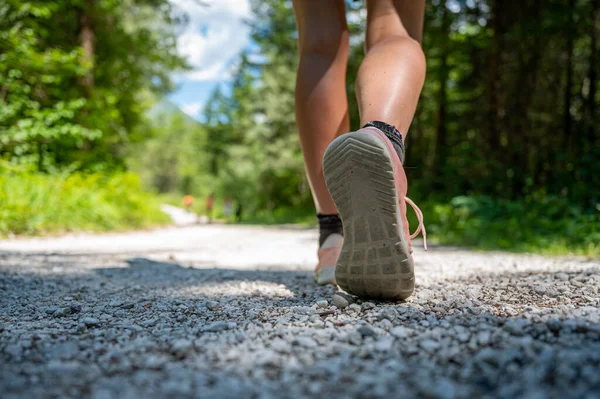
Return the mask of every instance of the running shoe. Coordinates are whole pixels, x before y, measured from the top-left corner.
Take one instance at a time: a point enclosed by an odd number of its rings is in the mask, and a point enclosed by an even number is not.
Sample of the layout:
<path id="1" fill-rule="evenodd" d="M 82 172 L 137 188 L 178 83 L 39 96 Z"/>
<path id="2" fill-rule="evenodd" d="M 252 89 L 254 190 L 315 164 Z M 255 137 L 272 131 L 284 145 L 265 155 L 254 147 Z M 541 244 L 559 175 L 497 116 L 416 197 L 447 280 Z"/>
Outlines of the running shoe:
<path id="1" fill-rule="evenodd" d="M 326 184 L 339 212 L 343 224 L 344 242 L 335 269 L 335 280 L 342 290 L 357 296 L 384 299 L 406 299 L 413 293 L 415 281 L 411 239 L 422 232 L 424 247 L 427 251 L 426 236 L 422 212 L 407 196 L 407 179 L 401 162 L 391 142 L 382 131 L 374 127 L 366 127 L 355 132 L 351 132 L 338 137 L 327 148 L 323 161 L 323 167 Z M 419 224 L 417 230 L 411 236 L 406 215 L 407 203 L 415 210 Z"/>
<path id="2" fill-rule="evenodd" d="M 344 240 L 343 236 L 334 232 L 328 236 L 318 250 L 318 257 L 319 261 L 314 274 L 315 280 L 319 285 L 336 284 L 335 277 L 335 268 Z"/>

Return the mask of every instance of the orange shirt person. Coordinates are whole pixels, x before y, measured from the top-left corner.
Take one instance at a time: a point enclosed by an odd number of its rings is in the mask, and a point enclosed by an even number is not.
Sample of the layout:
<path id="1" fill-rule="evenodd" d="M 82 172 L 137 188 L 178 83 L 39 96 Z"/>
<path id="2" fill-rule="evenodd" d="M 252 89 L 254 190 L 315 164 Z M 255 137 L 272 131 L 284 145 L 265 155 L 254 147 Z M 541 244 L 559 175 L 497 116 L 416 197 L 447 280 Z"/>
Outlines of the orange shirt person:
<path id="1" fill-rule="evenodd" d="M 194 201 L 194 197 L 188 194 L 183 197 L 183 203 L 186 210 L 189 211 L 192 207 Z"/>

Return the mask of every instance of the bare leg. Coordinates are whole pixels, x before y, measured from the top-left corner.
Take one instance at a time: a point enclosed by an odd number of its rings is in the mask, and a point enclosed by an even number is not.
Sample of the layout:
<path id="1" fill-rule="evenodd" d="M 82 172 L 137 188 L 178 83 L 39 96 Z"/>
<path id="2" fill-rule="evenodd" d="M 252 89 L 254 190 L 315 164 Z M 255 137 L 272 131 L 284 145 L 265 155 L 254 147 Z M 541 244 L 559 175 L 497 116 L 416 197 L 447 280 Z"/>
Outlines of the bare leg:
<path id="1" fill-rule="evenodd" d="M 315 1 L 311 0 L 293 0 L 293 4 L 299 33 L 299 63 L 296 86 L 295 101 L 296 121 L 300 137 L 307 174 L 318 214 L 336 214 L 337 210 L 326 187 L 323 176 L 322 159 L 326 148 L 335 137 L 349 130 L 348 108 L 345 84 L 346 67 L 349 50 L 349 34 L 346 23 L 344 0 Z"/>
<path id="2" fill-rule="evenodd" d="M 367 35 L 365 43 L 366 55 L 360 67 L 356 81 L 357 95 L 362 125 L 370 121 L 381 121 L 395 126 L 405 136 L 413 118 L 425 77 L 425 58 L 419 42 L 421 39 L 425 0 L 367 0 Z"/>

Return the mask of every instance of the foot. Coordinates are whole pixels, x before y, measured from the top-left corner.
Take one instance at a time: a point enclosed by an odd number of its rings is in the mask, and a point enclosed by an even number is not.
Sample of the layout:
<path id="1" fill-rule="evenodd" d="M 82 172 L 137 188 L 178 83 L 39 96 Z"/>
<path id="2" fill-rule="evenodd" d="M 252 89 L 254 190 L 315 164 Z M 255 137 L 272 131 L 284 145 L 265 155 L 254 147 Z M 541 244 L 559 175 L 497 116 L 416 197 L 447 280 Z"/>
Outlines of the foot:
<path id="1" fill-rule="evenodd" d="M 323 162 L 325 181 L 342 219 L 345 240 L 335 270 L 335 279 L 340 287 L 350 293 L 360 296 L 387 299 L 405 299 L 414 292 L 414 265 L 411 240 L 422 230 L 426 250 L 426 234 L 422 219 L 422 213 L 407 196 L 407 179 L 401 162 L 392 144 L 382 131 L 374 127 L 367 127 L 357 131 L 342 135 L 332 142 L 326 151 Z M 418 216 L 419 224 L 416 232 L 410 235 L 406 215 L 406 203 L 412 206 Z"/>
<path id="2" fill-rule="evenodd" d="M 335 268 L 343 243 L 344 239 L 342 235 L 334 233 L 329 235 L 318 250 L 318 256 L 319 262 L 314 273 L 315 280 L 319 285 L 336 284 L 335 277 Z"/>

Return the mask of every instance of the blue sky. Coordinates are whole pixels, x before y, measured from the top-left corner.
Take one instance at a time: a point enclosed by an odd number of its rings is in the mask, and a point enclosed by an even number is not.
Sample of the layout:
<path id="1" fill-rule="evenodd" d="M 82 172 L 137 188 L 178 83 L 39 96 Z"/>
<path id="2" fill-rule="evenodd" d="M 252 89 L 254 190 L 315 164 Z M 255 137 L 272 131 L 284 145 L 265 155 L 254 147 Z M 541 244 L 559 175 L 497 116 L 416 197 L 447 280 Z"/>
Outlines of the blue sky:
<path id="1" fill-rule="evenodd" d="M 251 14 L 249 0 L 203 0 L 206 6 L 200 5 L 197 0 L 171 0 L 172 4 L 179 9 L 185 11 L 189 18 L 189 23 L 180 33 L 178 37 L 178 52 L 186 58 L 193 69 L 185 73 L 175 74 L 174 79 L 178 86 L 178 90 L 169 96 L 170 100 L 177 105 L 187 114 L 194 118 L 199 119 L 206 102 L 217 85 L 231 81 L 232 62 L 240 52 L 250 44 L 249 28 L 244 24 L 244 20 L 250 18 Z"/>

